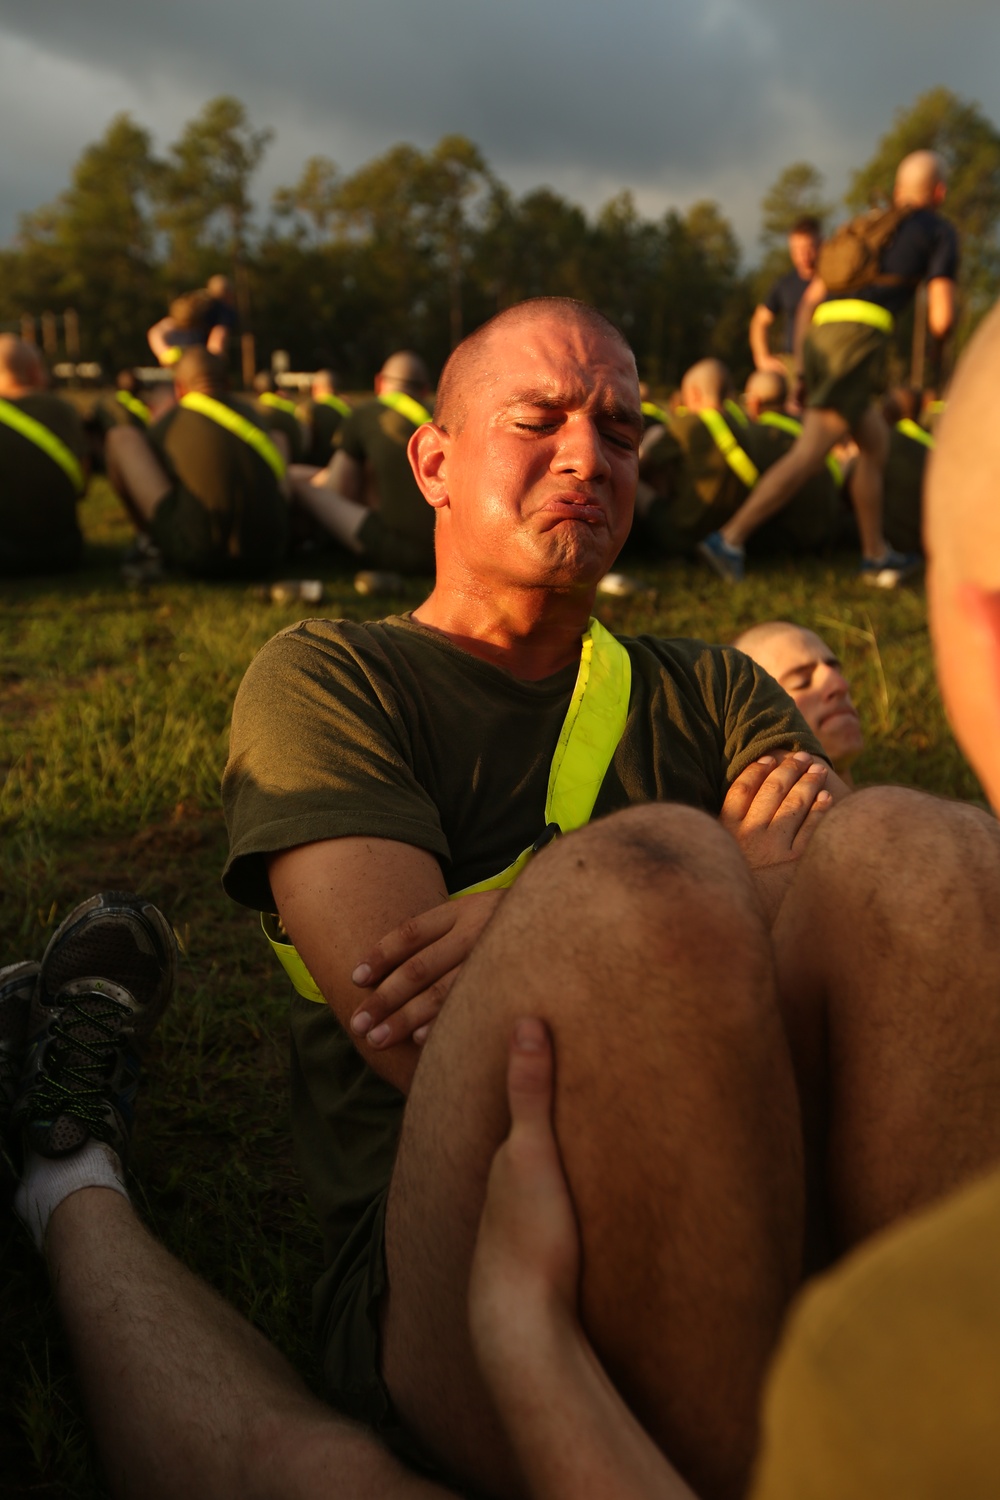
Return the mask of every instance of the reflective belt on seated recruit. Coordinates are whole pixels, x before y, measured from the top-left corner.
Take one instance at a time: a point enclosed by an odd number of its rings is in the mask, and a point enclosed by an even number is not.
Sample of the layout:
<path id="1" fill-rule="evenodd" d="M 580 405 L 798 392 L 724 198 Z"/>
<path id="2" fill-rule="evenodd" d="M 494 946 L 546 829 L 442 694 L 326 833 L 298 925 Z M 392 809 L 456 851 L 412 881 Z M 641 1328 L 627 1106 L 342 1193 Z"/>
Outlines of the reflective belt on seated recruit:
<path id="1" fill-rule="evenodd" d="M 833 300 L 819 304 L 813 314 L 813 323 L 820 326 L 835 323 L 855 323 L 866 324 L 890 334 L 894 327 L 894 316 L 886 309 L 877 304 L 861 299 L 850 298 Z"/>
<path id="2" fill-rule="evenodd" d="M 899 420 L 895 425 L 898 432 L 932 450 L 935 448 L 935 440 L 932 434 L 927 431 L 909 417 Z"/>
<path id="3" fill-rule="evenodd" d="M 737 423 L 739 425 L 745 428 L 749 428 L 750 424 L 750 420 L 748 416 L 736 401 L 730 398 L 726 398 L 723 403 L 724 408 Z"/>
<path id="4" fill-rule="evenodd" d="M 765 412 L 758 417 L 758 425 L 773 427 L 797 438 L 803 430 L 803 423 L 785 413 Z M 844 480 L 843 468 L 831 452 L 825 459 L 827 469 L 838 488 L 842 487 Z"/>
<path id="5" fill-rule="evenodd" d="M 0 422 L 18 433 L 41 450 L 62 469 L 73 485 L 78 495 L 83 493 L 85 486 L 84 470 L 80 462 L 67 445 L 43 423 L 32 417 L 12 402 L 0 399 Z"/>
<path id="6" fill-rule="evenodd" d="M 666 425 L 669 424 L 669 414 L 662 408 L 656 404 L 648 401 L 641 402 L 641 411 L 644 417 L 652 421 Z"/>
<path id="7" fill-rule="evenodd" d="M 281 411 L 294 417 L 296 413 L 296 403 L 275 393 L 265 391 L 258 396 L 260 403 L 272 409 Z"/>
<path id="8" fill-rule="evenodd" d="M 697 414 L 706 426 L 728 465 L 746 486 L 752 489 L 759 479 L 759 471 L 749 456 L 740 446 L 721 413 L 713 409 L 702 409 Z"/>
<path id="9" fill-rule="evenodd" d="M 418 427 L 433 420 L 429 410 L 413 397 L 401 392 L 387 392 L 380 394 L 377 398 L 379 402 L 402 415 L 414 425 Z"/>
<path id="10" fill-rule="evenodd" d="M 631 664 L 626 648 L 595 619 L 591 619 L 583 639 L 578 674 L 550 767 L 542 830 L 538 838 L 501 872 L 452 894 L 452 898 L 511 886 L 536 853 L 557 836 L 588 824 L 605 776 L 626 726 L 631 686 Z M 276 915 L 261 912 L 261 927 L 297 992 L 306 999 L 323 1003 L 323 996 L 296 949 L 288 941 Z"/>
<path id="11" fill-rule="evenodd" d="M 199 392 L 188 392 L 181 398 L 180 405 L 187 409 L 201 414 L 240 438 L 257 452 L 271 468 L 278 479 L 283 479 L 285 472 L 285 463 L 279 451 L 268 435 L 248 419 L 222 402 Z"/>
<path id="12" fill-rule="evenodd" d="M 126 390 L 119 390 L 116 394 L 116 401 L 126 410 L 144 425 L 150 425 L 152 414 L 149 408 L 138 398 Z"/>
<path id="13" fill-rule="evenodd" d="M 348 403 L 336 395 L 329 394 L 320 396 L 314 398 L 315 403 L 327 406 L 334 410 L 343 417 L 349 417 L 352 413 L 352 409 Z"/>

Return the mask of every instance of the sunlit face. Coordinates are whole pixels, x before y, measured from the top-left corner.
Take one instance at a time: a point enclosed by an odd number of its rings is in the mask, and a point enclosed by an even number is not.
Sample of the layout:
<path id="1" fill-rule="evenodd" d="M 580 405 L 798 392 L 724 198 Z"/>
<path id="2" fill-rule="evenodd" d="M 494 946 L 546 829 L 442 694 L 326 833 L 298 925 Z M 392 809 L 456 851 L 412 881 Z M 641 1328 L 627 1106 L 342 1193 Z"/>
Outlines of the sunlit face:
<path id="1" fill-rule="evenodd" d="M 642 425 L 637 377 L 631 354 L 618 340 L 586 325 L 544 315 L 497 330 L 485 351 L 485 371 L 471 388 L 462 430 L 448 437 L 441 477 L 447 500 L 438 521 L 438 554 L 459 560 L 465 570 L 491 585 L 503 583 L 554 588 L 591 587 L 607 572 L 627 537 L 632 517 Z"/>
<path id="2" fill-rule="evenodd" d="M 794 268 L 803 279 L 811 279 L 814 275 L 820 242 L 815 236 L 805 233 L 794 233 L 789 236 L 788 244 L 789 252 Z"/>
<path id="3" fill-rule="evenodd" d="M 851 699 L 849 687 L 836 656 L 821 638 L 808 630 L 790 628 L 772 635 L 762 647 L 753 649 L 752 656 L 790 695 L 836 768 L 844 768 L 863 751 L 864 743 L 859 717 Z"/>

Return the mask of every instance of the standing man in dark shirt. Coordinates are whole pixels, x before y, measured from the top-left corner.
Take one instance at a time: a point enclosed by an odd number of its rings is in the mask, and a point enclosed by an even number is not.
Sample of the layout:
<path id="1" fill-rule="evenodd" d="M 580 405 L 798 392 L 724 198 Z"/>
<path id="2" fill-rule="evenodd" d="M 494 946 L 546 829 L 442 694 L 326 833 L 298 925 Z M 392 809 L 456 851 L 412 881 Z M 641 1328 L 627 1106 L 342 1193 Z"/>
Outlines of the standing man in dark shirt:
<path id="1" fill-rule="evenodd" d="M 755 309 L 750 323 L 749 340 L 756 369 L 763 371 L 771 370 L 787 376 L 792 362 L 796 316 L 801 299 L 814 275 L 821 236 L 820 223 L 814 216 L 804 216 L 794 224 L 788 236 L 788 251 L 793 267 L 775 281 L 763 301 Z M 770 329 L 778 319 L 782 319 L 781 353 L 772 352 L 770 344 Z"/>
<path id="2" fill-rule="evenodd" d="M 0 334 L 0 576 L 73 568 L 78 564 L 83 544 L 75 508 L 86 486 L 85 438 L 80 418 L 71 404 L 45 391 L 46 373 L 37 350 L 12 334 Z"/>
<path id="3" fill-rule="evenodd" d="M 744 543 L 763 522 L 783 508 L 802 483 L 822 466 L 828 453 L 850 431 L 860 450 L 852 476 L 851 493 L 862 544 L 861 577 L 882 587 L 894 587 L 921 563 L 919 556 L 895 552 L 886 541 L 883 528 L 883 477 L 889 450 L 889 430 L 876 403 L 886 384 L 888 347 L 896 316 L 910 304 L 920 281 L 927 281 L 928 325 L 933 338 L 943 340 L 953 325 L 959 253 L 956 229 L 936 212 L 947 193 L 943 162 L 933 151 L 917 151 L 904 158 L 897 171 L 892 205 L 899 217 L 894 231 L 878 252 L 876 273 L 859 288 L 831 290 L 818 273 L 800 303 L 796 336 L 796 363 L 804 375 L 807 393 L 803 432 L 787 455 L 769 470 L 737 513 L 698 545 L 703 560 L 726 581 L 737 582 L 744 576 Z M 855 220 L 858 241 L 863 238 L 862 221 Z M 825 259 L 834 243 L 830 239 L 824 252 Z"/>
<path id="4" fill-rule="evenodd" d="M 149 537 L 168 565 L 201 576 L 236 576 L 268 571 L 286 550 L 287 507 L 284 495 L 285 464 L 255 408 L 228 395 L 223 360 L 200 347 L 186 350 L 177 366 L 175 380 L 177 403 L 145 433 L 126 425 L 109 431 L 106 445 L 108 477 L 142 535 Z"/>
<path id="5" fill-rule="evenodd" d="M 430 575 L 434 570 L 434 513 L 419 491 L 406 453 L 413 432 L 432 417 L 428 407 L 429 379 L 425 363 L 414 353 L 403 351 L 390 355 L 374 380 L 375 398 L 355 409 L 335 434 L 333 459 L 327 468 L 318 470 L 306 465 L 294 465 L 289 473 L 294 498 L 342 546 L 375 568 L 406 574 Z"/>

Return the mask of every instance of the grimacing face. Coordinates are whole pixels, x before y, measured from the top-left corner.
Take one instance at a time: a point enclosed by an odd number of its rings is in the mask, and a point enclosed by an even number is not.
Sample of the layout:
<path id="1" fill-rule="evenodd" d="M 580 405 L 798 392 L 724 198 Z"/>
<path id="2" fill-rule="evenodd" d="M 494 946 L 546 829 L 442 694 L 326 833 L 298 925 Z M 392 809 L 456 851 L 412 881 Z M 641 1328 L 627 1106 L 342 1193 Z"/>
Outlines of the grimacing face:
<path id="1" fill-rule="evenodd" d="M 851 699 L 849 686 L 842 673 L 839 661 L 829 646 L 811 631 L 795 628 L 776 633 L 752 653 L 755 660 L 778 681 L 790 695 L 836 768 L 845 767 L 863 751 L 864 740 L 859 717 Z"/>
<path id="2" fill-rule="evenodd" d="M 632 520 L 642 425 L 637 376 L 631 353 L 614 337 L 586 324 L 544 314 L 497 330 L 488 343 L 474 382 L 470 382 L 465 420 L 459 432 L 445 435 L 440 477 L 446 501 L 439 516 L 438 550 L 487 583 L 559 588 L 590 587 L 609 569 L 625 540 Z"/>

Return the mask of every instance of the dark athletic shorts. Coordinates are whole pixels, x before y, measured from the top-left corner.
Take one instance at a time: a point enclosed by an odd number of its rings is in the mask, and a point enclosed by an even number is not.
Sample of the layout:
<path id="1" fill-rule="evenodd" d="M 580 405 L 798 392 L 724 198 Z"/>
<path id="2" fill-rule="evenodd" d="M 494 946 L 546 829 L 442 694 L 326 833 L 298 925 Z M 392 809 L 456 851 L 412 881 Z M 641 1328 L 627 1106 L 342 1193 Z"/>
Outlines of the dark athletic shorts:
<path id="1" fill-rule="evenodd" d="M 883 331 L 866 324 L 844 322 L 815 325 L 810 328 L 803 349 L 803 360 L 807 408 L 837 411 L 853 428 L 871 404 L 886 389 L 888 337 Z"/>
<path id="2" fill-rule="evenodd" d="M 313 1289 L 313 1314 L 320 1342 L 325 1388 L 335 1408 L 371 1428 L 395 1455 L 414 1469 L 444 1483 L 450 1482 L 447 1474 L 400 1419 L 381 1376 L 379 1311 L 382 1295 L 388 1284 L 384 1236 L 388 1187 L 367 1208 L 333 1264 Z"/>
<path id="3" fill-rule="evenodd" d="M 364 549 L 363 557 L 373 568 L 389 570 L 406 575 L 434 576 L 435 564 L 432 543 L 426 544 L 388 527 L 379 512 L 373 511 L 362 523 L 358 537 Z"/>

